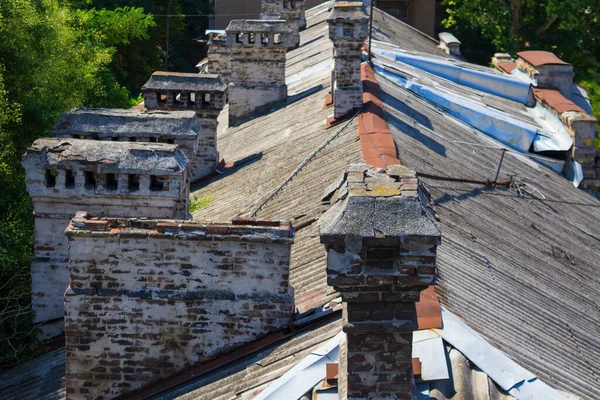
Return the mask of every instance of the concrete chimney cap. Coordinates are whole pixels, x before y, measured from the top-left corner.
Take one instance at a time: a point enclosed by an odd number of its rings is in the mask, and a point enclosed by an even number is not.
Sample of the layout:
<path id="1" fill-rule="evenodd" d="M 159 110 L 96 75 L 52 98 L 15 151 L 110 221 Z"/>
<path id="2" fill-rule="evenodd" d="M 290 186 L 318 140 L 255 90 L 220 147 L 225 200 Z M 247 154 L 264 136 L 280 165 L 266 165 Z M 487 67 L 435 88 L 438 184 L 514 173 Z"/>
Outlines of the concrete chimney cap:
<path id="1" fill-rule="evenodd" d="M 110 142 L 110 146 L 104 141 L 91 140 L 44 138 L 36 140 L 28 149 L 22 160 L 35 157 L 39 167 L 48 168 L 58 168 L 66 164 L 95 165 L 104 173 L 118 173 L 147 174 L 171 176 L 179 176 L 184 169 L 186 169 L 189 161 L 177 145 L 154 143 L 130 142 Z"/>
<path id="2" fill-rule="evenodd" d="M 287 26 L 287 22 L 284 20 L 232 20 L 226 30 L 227 33 L 245 32 L 266 33 L 278 33 L 285 34 L 292 33 L 292 29 Z"/>
<path id="3" fill-rule="evenodd" d="M 442 32 L 440 33 L 439 34 L 439 38 L 440 40 L 448 45 L 460 45 L 461 43 L 454 35 L 448 32 Z"/>
<path id="4" fill-rule="evenodd" d="M 366 22 L 369 18 L 365 11 L 363 2 L 358 2 L 340 1 L 334 3 L 330 13 L 327 19 L 328 22 L 335 22 L 339 21 L 344 22 Z"/>
<path id="5" fill-rule="evenodd" d="M 227 86 L 221 79 L 219 75 L 211 74 L 186 73 L 168 72 L 158 71 L 153 73 L 149 81 L 142 87 L 142 91 L 147 90 L 168 90 L 191 91 L 216 92 L 226 92 Z"/>
<path id="6" fill-rule="evenodd" d="M 441 227 L 422 197 L 416 193 L 420 191 L 414 171 L 402 166 L 389 167 L 387 171 L 376 169 L 365 169 L 370 166 L 361 164 L 349 166 L 346 170 L 343 183 L 335 183 L 331 190 L 336 190 L 330 199 L 331 208 L 320 217 L 319 224 L 321 235 L 321 243 L 327 244 L 334 243 L 347 236 L 354 236 L 369 239 L 390 238 L 401 239 L 407 236 L 441 237 Z"/>

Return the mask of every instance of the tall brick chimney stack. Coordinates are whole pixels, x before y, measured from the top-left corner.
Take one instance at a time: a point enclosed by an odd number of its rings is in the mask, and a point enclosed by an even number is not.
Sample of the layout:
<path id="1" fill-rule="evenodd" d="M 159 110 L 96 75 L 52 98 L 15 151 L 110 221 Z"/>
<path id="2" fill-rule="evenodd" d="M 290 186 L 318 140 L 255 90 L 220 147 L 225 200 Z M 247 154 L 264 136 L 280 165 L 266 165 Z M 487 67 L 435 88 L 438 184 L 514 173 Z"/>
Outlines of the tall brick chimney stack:
<path id="1" fill-rule="evenodd" d="M 282 20 L 286 20 L 288 26 L 292 31 L 289 42 L 289 49 L 293 49 L 298 47 L 300 42 L 300 37 L 299 32 L 306 27 L 305 8 L 305 0 L 262 0 L 261 5 L 261 19 L 270 19 L 269 17 L 274 14 L 278 14 Z"/>
<path id="2" fill-rule="evenodd" d="M 365 40 L 368 36 L 368 17 L 363 8 L 363 2 L 344 2 L 334 2 L 327 20 L 329 27 L 329 36 L 334 46 L 334 55 L 331 87 L 331 91 L 334 108 L 334 120 L 342 119 L 353 111 L 362 107 L 362 88 L 360 72 L 360 66 L 362 59 L 362 47 Z"/>
<path id="3" fill-rule="evenodd" d="M 426 189 L 420 185 L 414 171 L 399 165 L 391 166 L 385 171 L 360 164 L 347 167 L 343 180 L 332 185 L 326 192 L 323 200 L 329 208 L 319 220 L 321 239 L 327 250 L 327 282 L 342 295 L 344 330 L 347 338 L 341 343 L 339 382 L 340 399 L 396 399 L 409 400 L 415 395 L 412 368 L 412 332 L 417 329 L 416 306 L 420 292 L 433 283 L 436 275 L 436 250 L 441 240 L 441 227 L 436 221 Z"/>
<path id="4" fill-rule="evenodd" d="M 232 20 L 227 29 L 227 44 L 232 47 L 231 66 L 232 72 L 229 90 L 229 126 L 235 126 L 244 121 L 267 112 L 274 107 L 285 103 L 287 99 L 287 87 L 285 79 L 286 50 L 288 46 L 291 31 L 284 20 Z"/>
<path id="5" fill-rule="evenodd" d="M 228 86 L 231 81 L 231 47 L 227 46 L 227 41 L 225 32 L 209 31 L 208 34 L 209 39 L 208 42 L 208 50 L 207 54 L 208 62 L 208 72 L 211 74 L 216 74 L 220 76 L 223 82 Z"/>
<path id="6" fill-rule="evenodd" d="M 142 88 L 146 109 L 179 110 L 186 110 L 195 111 L 200 121 L 201 131 L 198 137 L 198 143 L 196 155 L 192 158 L 189 177 L 192 182 L 200 179 L 214 172 L 220 160 L 217 148 L 217 137 L 218 117 L 225 104 L 225 99 L 227 87 L 218 75 L 165 72 L 155 72 L 150 79 Z"/>

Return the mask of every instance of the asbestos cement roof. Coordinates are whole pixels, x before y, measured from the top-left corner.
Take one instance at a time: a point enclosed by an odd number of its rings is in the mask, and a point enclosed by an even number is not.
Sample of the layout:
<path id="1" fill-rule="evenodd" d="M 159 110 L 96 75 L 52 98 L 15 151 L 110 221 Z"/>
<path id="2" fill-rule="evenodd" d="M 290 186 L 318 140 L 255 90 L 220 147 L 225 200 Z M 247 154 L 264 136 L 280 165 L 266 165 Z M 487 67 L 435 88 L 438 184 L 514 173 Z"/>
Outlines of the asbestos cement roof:
<path id="1" fill-rule="evenodd" d="M 492 189 L 469 184 L 424 180 L 429 185 L 443 228 L 438 264 L 441 278 L 437 287 L 442 303 L 493 344 L 554 388 L 591 400 L 600 397 L 600 336 L 597 331 L 600 324 L 600 285 L 598 271 L 600 260 L 600 202 L 557 174 L 526 156 L 511 152 L 506 157 L 499 178 L 520 180 L 518 189 Z M 319 62 L 329 62 L 325 9 L 315 8 L 308 16 L 309 28 L 300 34 L 304 45 L 288 54 L 288 79 L 296 74 L 300 66 L 316 72 L 290 84 L 290 92 L 319 88 L 314 94 L 273 113 L 228 130 L 223 112 L 218 138 L 220 151 L 228 162 L 258 154 L 258 159 L 226 176 L 217 177 L 197 188 L 197 194 L 213 193 L 215 199 L 208 207 L 195 213 L 194 217 L 203 219 L 211 215 L 227 218 L 238 213 L 252 211 L 295 170 L 314 148 L 338 128 L 323 131 L 324 119 L 330 112 L 320 110 L 328 87 L 329 67 L 319 69 Z M 456 143 L 463 142 L 505 149 L 502 144 L 454 117 L 416 94 L 377 74 L 387 123 L 394 137 L 401 161 L 421 173 L 493 181 L 501 155 L 499 150 Z M 356 145 L 357 129 L 352 121 L 344 132 L 302 169 L 257 212 L 260 217 L 292 219 L 300 226 L 293 249 L 291 279 L 296 291 L 296 302 L 301 309 L 329 301 L 336 295 L 326 285 L 324 253 L 315 224 L 306 226 L 302 223 L 320 216 L 319 192 L 350 162 L 360 162 L 362 157 Z M 437 42 L 381 12 L 375 12 L 376 40 L 389 42 L 402 49 L 444 59 L 451 58 L 437 48 Z M 523 104 L 463 86 L 462 91 L 481 102 L 482 106 L 530 121 Z M 459 85 L 421 71 L 412 70 L 422 78 L 457 91 L 461 90 Z M 470 69 L 494 73 L 488 68 L 466 64 Z"/>
<path id="2" fill-rule="evenodd" d="M 600 273 L 600 201 L 573 186 L 569 181 L 524 155 L 509 151 L 502 166 L 500 178 L 519 182 L 510 189 L 422 178 L 430 190 L 442 227 L 442 243 L 438 250 L 439 279 L 437 290 L 443 305 L 500 350 L 553 388 L 590 400 L 600 399 Z M 322 108 L 329 90 L 332 46 L 328 38 L 327 3 L 307 11 L 308 30 L 301 32 L 301 46 L 287 54 L 288 106 L 228 130 L 226 109 L 221 113 L 217 144 L 220 155 L 232 166 L 219 175 L 203 180 L 192 187 L 193 195 L 210 199 L 206 207 L 193 213 L 196 220 L 227 220 L 244 213 L 263 218 L 291 220 L 297 229 L 292 251 L 290 278 L 298 312 L 309 318 L 324 305 L 337 302 L 338 295 L 326 283 L 325 253 L 315 221 L 321 216 L 321 197 L 324 189 L 338 178 L 348 164 L 363 162 L 356 119 L 325 130 L 325 123 L 332 110 Z M 503 145 L 411 91 L 376 72 L 385 119 L 396 144 L 399 160 L 419 173 L 484 181 L 495 177 Z M 300 360 L 339 331 L 341 324 L 338 316 L 272 346 L 171 389 L 156 398 L 209 399 L 251 399 Z M 507 399 L 485 374 L 480 375 L 464 356 L 449 351 L 454 383 L 450 387 L 442 382 L 430 385 L 432 399 L 479 399 L 484 387 L 490 399 Z M 376 9 L 374 21 L 374 38 L 408 51 L 448 60 L 453 59 L 437 48 L 438 42 Z M 12 394 L 29 393 L 30 382 L 50 382 L 47 374 L 31 374 L 30 378 L 0 375 L 0 388 L 11 386 Z M 501 100 L 496 96 L 487 95 L 477 101 L 507 113 L 521 111 L 524 106 Z M 411 71 L 435 85 L 456 86 L 421 71 Z M 52 391 L 54 398 L 64 398 L 64 392 Z M 465 87 L 464 91 L 475 98 L 479 95 Z M 35 395 L 17 396 L 24 399 L 42 398 Z M 397 66 L 407 73 L 411 66 Z M 487 68 L 469 65 L 474 70 Z"/>
<path id="3" fill-rule="evenodd" d="M 111 137 L 137 137 L 141 136 L 154 137 L 162 136 L 193 137 L 197 136 L 201 129 L 199 121 L 194 111 L 156 111 L 90 108 L 77 108 L 64 113 L 53 129 L 53 133 L 58 137 L 62 137 L 74 135 L 95 136 L 100 138 Z"/>
<path id="4" fill-rule="evenodd" d="M 64 164 L 85 164 L 102 166 L 104 172 L 116 172 L 140 174 L 171 175 L 181 175 L 182 171 L 187 168 L 188 160 L 184 154 L 178 149 L 176 145 L 134 142 L 108 142 L 91 140 L 46 138 L 36 140 L 27 150 L 24 156 L 24 160 L 37 159 L 37 163 L 40 167 L 57 168 Z"/>

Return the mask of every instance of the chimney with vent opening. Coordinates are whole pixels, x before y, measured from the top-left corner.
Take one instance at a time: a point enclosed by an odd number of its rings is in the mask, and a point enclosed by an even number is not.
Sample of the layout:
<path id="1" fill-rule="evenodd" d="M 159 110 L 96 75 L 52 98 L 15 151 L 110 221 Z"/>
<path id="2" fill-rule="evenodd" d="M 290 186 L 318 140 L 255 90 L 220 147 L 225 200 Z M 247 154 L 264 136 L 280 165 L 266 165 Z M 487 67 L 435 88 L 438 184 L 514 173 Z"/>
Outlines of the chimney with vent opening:
<path id="1" fill-rule="evenodd" d="M 217 148 L 217 137 L 218 117 L 225 104 L 225 100 L 227 87 L 218 75 L 163 72 L 155 72 L 150 79 L 142 88 L 145 107 L 151 110 L 155 109 L 166 110 L 185 110 L 194 111 L 200 121 L 201 130 L 197 137 L 197 145 L 196 154 L 191 158 L 190 173 L 190 181 L 196 181 L 213 173 L 219 162 L 219 154 Z"/>
<path id="2" fill-rule="evenodd" d="M 360 69 L 360 65 L 362 61 L 362 47 L 365 40 L 368 36 L 368 17 L 363 8 L 362 2 L 335 2 L 327 19 L 329 30 L 329 37 L 333 44 L 333 61 L 331 87 L 331 92 L 334 109 L 333 120 L 341 120 L 362 107 L 362 87 Z"/>
<path id="3" fill-rule="evenodd" d="M 306 27 L 305 8 L 305 0 L 261 0 L 261 19 L 273 19 L 272 15 L 278 15 L 278 19 L 282 19 L 286 21 L 288 26 L 292 31 L 290 34 L 289 45 L 289 49 L 293 49 L 298 47 L 300 42 L 300 36 L 299 32 Z"/>
<path id="4" fill-rule="evenodd" d="M 323 199 L 328 210 L 319 219 L 321 243 L 325 244 L 327 252 L 327 282 L 341 294 L 343 303 L 343 327 L 346 337 L 341 345 L 340 354 L 339 399 L 379 399 L 384 398 L 408 400 L 416 394 L 412 369 L 412 332 L 417 329 L 416 306 L 421 291 L 433 284 L 436 274 L 436 252 L 441 240 L 441 228 L 436 219 L 427 190 L 420 184 L 413 171 L 401 165 L 389 166 L 386 171 L 360 164 L 349 166 L 340 182 L 334 183 L 326 192 Z"/>
<path id="5" fill-rule="evenodd" d="M 175 145 L 154 143 L 107 142 L 73 139 L 48 139 L 37 139 L 27 150 L 21 162 L 26 172 L 27 191 L 31 197 L 35 213 L 35 251 L 31 266 L 32 296 L 32 308 L 34 312 L 34 323 L 40 324 L 40 339 L 55 337 L 64 330 L 64 309 L 63 296 L 68 284 L 68 242 L 63 233 L 70 220 L 78 210 L 87 210 L 99 216 L 177 218 L 183 219 L 188 217 L 189 182 L 187 178 L 188 158 Z"/>
<path id="6" fill-rule="evenodd" d="M 229 89 L 229 125 L 234 126 L 252 118 L 268 113 L 271 109 L 285 104 L 287 97 L 287 87 L 285 80 L 286 50 L 289 44 L 289 38 L 291 31 L 284 20 L 234 20 L 229 25 L 226 31 L 227 35 L 227 43 L 232 52 L 231 61 L 232 74 Z"/>

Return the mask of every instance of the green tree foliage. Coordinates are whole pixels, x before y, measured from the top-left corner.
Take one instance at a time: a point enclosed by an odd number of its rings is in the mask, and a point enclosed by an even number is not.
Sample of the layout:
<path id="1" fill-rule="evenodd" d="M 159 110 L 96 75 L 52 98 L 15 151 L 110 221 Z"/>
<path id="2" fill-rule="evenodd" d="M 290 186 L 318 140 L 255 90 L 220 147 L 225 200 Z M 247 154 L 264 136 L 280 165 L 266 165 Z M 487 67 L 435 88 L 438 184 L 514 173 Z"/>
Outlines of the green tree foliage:
<path id="1" fill-rule="evenodd" d="M 195 64 L 205 56 L 206 49 L 196 40 L 202 37 L 209 24 L 209 16 L 212 10 L 213 0 L 81 0 L 76 4 L 83 9 L 99 9 L 114 10 L 137 7 L 143 8 L 145 13 L 154 17 L 155 24 L 148 30 L 148 37 L 134 39 L 126 43 L 112 43 L 116 50 L 111 69 L 117 80 L 123 85 L 136 97 L 139 93 L 140 89 L 154 71 L 161 70 L 184 72 L 196 72 Z M 169 56 L 165 66 L 167 39 L 167 20 L 169 20 Z"/>
<path id="2" fill-rule="evenodd" d="M 78 106 L 129 107 L 134 104 L 127 89 L 118 84 L 110 69 L 116 47 L 147 37 L 147 31 L 153 24 L 152 18 L 144 15 L 140 9 L 124 8 L 112 10 L 76 10 L 62 0 L 0 0 L 0 219 L 2 226 L 0 230 L 0 365 L 11 364 L 32 354 L 34 348 L 32 338 L 34 334 L 31 323 L 29 268 L 33 245 L 33 223 L 31 203 L 25 189 L 24 172 L 20 165 L 20 158 L 27 146 L 39 137 L 48 135 L 51 128 L 65 110 Z"/>
<path id="3" fill-rule="evenodd" d="M 483 38 L 491 42 L 498 51 L 505 51 L 513 54 L 522 50 L 532 49 L 553 51 L 559 56 L 586 71 L 591 68 L 597 68 L 600 57 L 598 50 L 600 46 L 600 1 L 594 0 L 444 0 L 448 15 L 444 22 L 445 27 L 460 26 L 480 32 Z"/>

